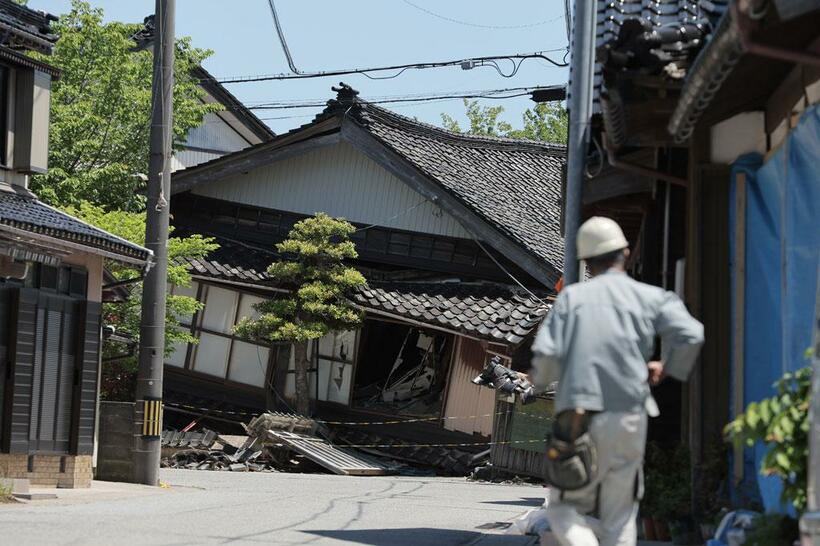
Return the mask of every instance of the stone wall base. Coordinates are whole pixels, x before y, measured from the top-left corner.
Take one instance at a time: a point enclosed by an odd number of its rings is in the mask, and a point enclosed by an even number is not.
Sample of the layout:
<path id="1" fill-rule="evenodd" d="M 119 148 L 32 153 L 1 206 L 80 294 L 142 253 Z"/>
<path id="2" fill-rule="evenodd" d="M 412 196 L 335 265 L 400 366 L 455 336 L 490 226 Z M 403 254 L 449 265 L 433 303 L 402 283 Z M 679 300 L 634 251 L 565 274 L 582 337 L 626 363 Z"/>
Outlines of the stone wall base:
<path id="1" fill-rule="evenodd" d="M 85 488 L 90 487 L 92 476 L 92 455 L 33 455 L 0 453 L 0 477 L 5 478 L 28 479 L 31 486 L 69 488 Z"/>

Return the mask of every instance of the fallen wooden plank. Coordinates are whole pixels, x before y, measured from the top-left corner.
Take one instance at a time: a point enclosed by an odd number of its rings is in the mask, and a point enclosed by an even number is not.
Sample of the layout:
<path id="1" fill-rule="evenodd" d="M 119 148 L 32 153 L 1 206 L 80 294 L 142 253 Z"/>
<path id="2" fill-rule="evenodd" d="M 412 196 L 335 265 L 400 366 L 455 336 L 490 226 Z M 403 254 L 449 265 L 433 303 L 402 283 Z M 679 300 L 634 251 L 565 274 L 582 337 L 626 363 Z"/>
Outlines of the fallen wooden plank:
<path id="1" fill-rule="evenodd" d="M 337 474 L 359 476 L 373 476 L 386 474 L 386 468 L 378 463 L 362 456 L 352 449 L 334 446 L 322 439 L 297 433 L 271 430 L 269 434 L 271 439 L 281 442 L 312 461 Z"/>

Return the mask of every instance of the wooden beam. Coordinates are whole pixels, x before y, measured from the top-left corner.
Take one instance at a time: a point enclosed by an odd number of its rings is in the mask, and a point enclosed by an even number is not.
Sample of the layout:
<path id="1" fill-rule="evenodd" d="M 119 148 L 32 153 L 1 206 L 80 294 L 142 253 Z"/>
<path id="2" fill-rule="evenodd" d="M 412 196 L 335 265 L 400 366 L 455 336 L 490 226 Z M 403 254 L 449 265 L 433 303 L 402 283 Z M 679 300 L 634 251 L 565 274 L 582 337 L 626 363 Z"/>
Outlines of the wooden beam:
<path id="1" fill-rule="evenodd" d="M 805 88 L 820 79 L 820 67 L 812 65 L 803 65 L 797 64 L 788 74 L 767 100 L 765 110 L 765 132 L 772 133 L 783 120 L 789 117 L 794 107 L 805 93 Z M 818 38 L 808 47 L 807 52 L 820 53 L 820 38 Z"/>
<path id="2" fill-rule="evenodd" d="M 745 306 L 745 273 L 746 251 L 745 243 L 746 229 L 746 178 L 745 173 L 738 173 L 736 181 L 735 194 L 735 225 L 731 226 L 734 231 L 735 246 L 733 260 L 735 265 L 734 272 L 734 302 L 732 314 L 734 318 L 733 331 L 733 405 L 733 418 L 741 414 L 744 408 L 744 358 Z M 733 479 L 735 484 L 741 483 L 744 476 L 744 446 L 735 446 L 733 461 Z"/>
<path id="3" fill-rule="evenodd" d="M 586 181 L 583 190 L 583 204 L 587 205 L 618 197 L 640 193 L 651 193 L 655 186 L 655 181 L 647 177 L 633 175 L 612 169 L 613 172 L 610 172 Z"/>
<path id="4" fill-rule="evenodd" d="M 524 270 L 545 286 L 552 288 L 560 276 L 560 272 L 555 270 L 543 260 L 538 259 L 518 244 L 500 233 L 497 229 L 481 218 L 458 199 L 443 189 L 440 184 L 428 177 L 398 154 L 380 142 L 368 132 L 353 122 L 345 120 L 341 128 L 341 137 L 357 149 L 410 186 L 414 190 L 450 214 L 476 239 L 486 242 Z"/>

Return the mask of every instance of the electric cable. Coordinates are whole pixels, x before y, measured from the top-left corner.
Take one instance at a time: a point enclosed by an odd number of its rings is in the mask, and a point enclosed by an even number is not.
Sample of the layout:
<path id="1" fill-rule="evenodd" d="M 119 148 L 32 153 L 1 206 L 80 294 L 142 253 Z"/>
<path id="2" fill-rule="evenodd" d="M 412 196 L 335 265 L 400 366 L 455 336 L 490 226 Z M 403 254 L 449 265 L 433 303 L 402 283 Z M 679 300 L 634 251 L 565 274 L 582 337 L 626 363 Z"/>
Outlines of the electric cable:
<path id="1" fill-rule="evenodd" d="M 406 4 L 431 16 L 447 22 L 475 28 L 498 30 L 513 30 L 529 28 L 543 25 L 557 20 L 564 17 L 564 13 L 556 17 L 535 22 L 515 25 L 492 25 L 478 24 L 460 20 L 439 14 L 408 0 L 401 0 Z"/>
<path id="2" fill-rule="evenodd" d="M 477 244 L 498 267 L 531 297 L 543 305 L 550 305 L 536 295 L 524 285 L 510 272 L 492 255 L 476 237 L 471 235 L 472 238 Z"/>
<path id="3" fill-rule="evenodd" d="M 356 229 L 354 233 L 362 232 L 377 227 L 384 227 L 387 223 L 404 215 L 412 211 L 428 202 L 428 199 L 424 198 L 419 202 L 400 212 L 390 217 L 379 222 Z"/>
<path id="4" fill-rule="evenodd" d="M 516 92 L 525 92 L 529 93 L 537 91 L 559 89 L 564 87 L 560 85 L 553 86 L 526 86 L 490 89 L 442 91 L 438 92 L 414 93 L 406 93 L 391 95 L 377 95 L 367 98 L 368 103 L 403 101 L 410 102 L 417 100 L 424 101 L 463 98 L 467 96 L 493 96 Z M 309 99 L 301 98 L 299 99 L 263 100 L 245 103 L 246 108 L 256 108 L 264 106 L 311 104 L 326 105 L 327 98 L 315 98 Z"/>
<path id="5" fill-rule="evenodd" d="M 458 99 L 479 99 L 501 100 L 530 95 L 534 91 L 545 88 L 515 88 L 507 90 L 499 90 L 489 93 L 472 93 L 445 95 L 434 95 L 426 97 L 401 97 L 378 100 L 368 100 L 367 104 L 426 103 L 445 100 Z M 282 110 L 298 108 L 311 108 L 324 107 L 327 105 L 326 101 L 315 101 L 317 102 L 293 103 L 281 103 L 277 102 L 265 103 L 249 106 L 248 110 Z M 518 93 L 512 92 L 521 90 Z"/>
<path id="6" fill-rule="evenodd" d="M 279 40 L 285 54 L 288 65 L 291 71 L 295 74 L 300 74 L 301 72 L 296 67 L 285 38 L 284 34 L 275 6 L 274 0 L 268 0 L 270 8 Z"/>
<path id="7" fill-rule="evenodd" d="M 564 15 L 566 26 L 567 38 L 568 44 L 571 43 L 571 38 L 572 22 L 571 13 L 570 0 L 564 0 Z"/>
<path id="8" fill-rule="evenodd" d="M 377 67 L 331 70 L 312 72 L 303 72 L 287 74 L 267 74 L 248 76 L 239 76 L 218 78 L 216 83 L 225 84 L 249 83 L 262 81 L 304 79 L 356 74 L 367 75 L 364 73 L 376 72 L 399 71 L 398 73 L 379 79 L 392 79 L 410 69 L 416 70 L 454 66 L 461 66 L 468 69 L 480 66 L 482 61 L 526 59 L 542 59 L 557 67 L 565 67 L 569 65 L 564 61 L 558 62 L 545 54 L 550 52 L 561 51 L 565 48 L 519 54 L 484 56 L 443 61 L 411 63 Z M 374 78 L 368 74 L 368 77 Z"/>

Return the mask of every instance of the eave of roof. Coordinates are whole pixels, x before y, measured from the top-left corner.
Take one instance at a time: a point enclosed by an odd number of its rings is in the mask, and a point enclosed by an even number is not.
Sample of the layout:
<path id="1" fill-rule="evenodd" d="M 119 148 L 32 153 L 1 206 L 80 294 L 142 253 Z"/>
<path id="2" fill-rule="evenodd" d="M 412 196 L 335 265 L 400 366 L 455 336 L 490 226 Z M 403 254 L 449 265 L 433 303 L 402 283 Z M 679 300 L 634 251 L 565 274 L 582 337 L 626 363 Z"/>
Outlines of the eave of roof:
<path id="1" fill-rule="evenodd" d="M 516 346 L 533 333 L 550 308 L 547 293 L 540 300 L 515 287 L 489 282 L 464 283 L 456 282 L 371 282 L 369 286 L 360 287 L 350 295 L 351 302 L 361 309 L 372 314 L 475 339 Z M 281 257 L 272 251 L 219 237 L 220 248 L 201 259 L 187 259 L 179 262 L 187 267 L 195 279 L 272 292 L 284 291 L 274 284 L 265 271 L 268 265 Z"/>
<path id="2" fill-rule="evenodd" d="M 667 130 L 678 143 L 686 142 L 692 135 L 696 127 L 703 117 L 713 106 L 715 98 L 721 94 L 724 86 L 732 77 L 734 72 L 744 66 L 750 56 L 748 43 L 756 38 L 751 35 L 750 25 L 759 23 L 741 10 L 739 3 L 733 3 L 723 16 L 709 42 L 700 52 L 688 73 L 680 98 L 667 126 Z M 785 23 L 792 31 L 777 30 L 777 17 L 770 12 L 768 19 L 774 24 L 774 29 L 768 32 L 768 38 L 789 41 L 800 40 L 799 21 L 792 20 Z M 803 25 L 804 34 L 814 40 L 817 38 L 816 29 L 820 21 L 820 11 L 815 11 L 803 16 L 808 23 Z M 783 61 L 756 56 L 752 60 L 762 66 L 768 63 L 782 63 Z M 797 43 L 790 46 L 804 53 L 809 43 Z M 737 82 L 747 88 L 759 86 L 747 81 Z M 777 81 L 767 81 L 768 85 L 776 85 Z M 742 100 L 733 100 L 733 104 L 741 104 Z M 784 52 L 790 48 L 779 46 Z M 758 68 L 757 73 L 765 73 Z"/>
<path id="3" fill-rule="evenodd" d="M 105 257 L 131 264 L 145 265 L 150 259 L 152 255 L 151 251 L 82 221 L 41 202 L 34 197 L 3 190 L 0 194 L 0 230 L 16 238 L 27 236 L 47 242 L 62 244 L 68 247 L 102 255 Z"/>
<path id="4" fill-rule="evenodd" d="M 275 133 L 261 120 L 202 66 L 197 66 L 192 71 L 193 77 L 197 78 L 201 86 L 230 112 L 262 141 L 267 142 L 276 137 Z"/>
<path id="5" fill-rule="evenodd" d="M 512 287 L 490 283 L 456 283 L 452 282 L 436 283 L 394 282 L 390 283 L 374 283 L 356 290 L 351 296 L 352 301 L 365 310 L 393 318 L 431 326 L 476 339 L 517 346 L 535 331 L 550 308 L 550 304 L 521 293 Z"/>
<path id="6" fill-rule="evenodd" d="M 59 79 L 61 75 L 61 70 L 54 66 L 35 59 L 4 46 L 0 46 L 0 59 L 14 65 L 35 69 L 50 75 L 53 80 Z"/>

